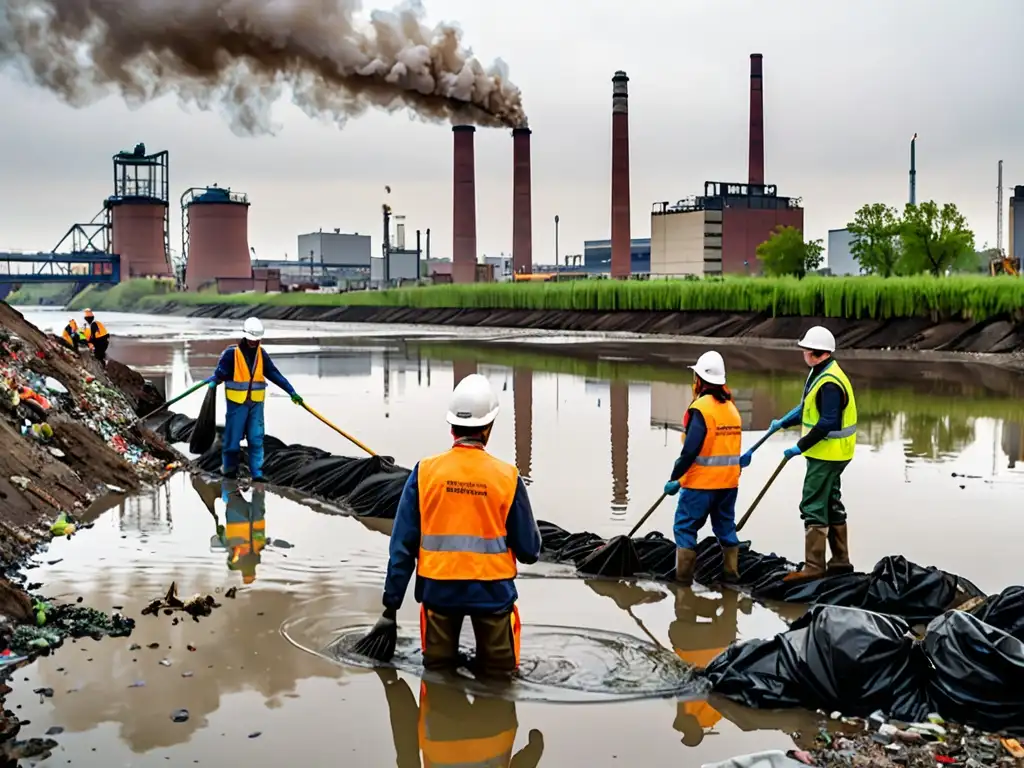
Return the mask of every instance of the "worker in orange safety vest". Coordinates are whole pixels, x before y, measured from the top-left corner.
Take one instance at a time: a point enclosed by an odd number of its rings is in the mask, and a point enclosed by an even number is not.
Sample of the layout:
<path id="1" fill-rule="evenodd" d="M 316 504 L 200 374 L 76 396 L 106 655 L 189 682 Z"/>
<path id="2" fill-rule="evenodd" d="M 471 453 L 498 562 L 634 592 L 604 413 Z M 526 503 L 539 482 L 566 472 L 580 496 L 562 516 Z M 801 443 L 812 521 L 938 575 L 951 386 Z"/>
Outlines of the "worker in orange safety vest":
<path id="1" fill-rule="evenodd" d="M 518 562 L 528 564 L 538 561 L 542 542 L 524 484 L 515 467 L 490 455 L 485 449 L 499 408 L 497 398 L 486 378 L 475 373 L 463 379 L 453 390 L 447 417 L 454 443 L 450 450 L 416 463 L 402 492 L 391 537 L 389 560 L 383 600 L 385 611 L 371 635 L 396 634 L 396 617 L 415 567 L 415 599 L 421 603 L 420 632 L 426 669 L 450 669 L 459 664 L 459 634 L 466 617 L 472 622 L 477 644 L 476 652 L 477 672 L 486 675 L 507 675 L 519 666 L 520 623 L 515 582 Z"/>
<path id="2" fill-rule="evenodd" d="M 676 547 L 676 581 L 685 586 L 691 585 L 696 564 L 697 535 L 709 517 L 723 553 L 723 570 L 726 581 L 738 579 L 739 542 L 736 531 L 735 511 L 741 467 L 742 420 L 727 386 L 724 360 L 717 351 L 703 353 L 691 368 L 694 372 L 693 389 L 694 399 L 683 417 L 683 447 L 663 491 L 668 495 L 680 494 L 675 517 L 674 532 Z"/>

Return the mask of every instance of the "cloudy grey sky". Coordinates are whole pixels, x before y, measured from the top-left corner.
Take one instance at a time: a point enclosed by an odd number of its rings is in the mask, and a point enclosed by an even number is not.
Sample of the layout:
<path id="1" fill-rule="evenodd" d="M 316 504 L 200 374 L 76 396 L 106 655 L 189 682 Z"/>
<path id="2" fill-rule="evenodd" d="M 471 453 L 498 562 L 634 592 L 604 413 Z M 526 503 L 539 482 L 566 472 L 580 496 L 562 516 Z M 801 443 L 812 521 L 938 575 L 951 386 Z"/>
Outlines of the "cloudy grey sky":
<path id="1" fill-rule="evenodd" d="M 901 206 L 907 199 L 909 139 L 918 132 L 918 198 L 957 203 L 982 242 L 996 242 L 996 161 L 1005 160 L 1005 187 L 1024 183 L 1024 108 L 1019 91 L 1024 4 L 1021 0 L 691 0 L 679 3 L 651 0 L 473 2 L 469 0 L 426 0 L 429 21 L 455 21 L 463 28 L 465 41 L 485 64 L 500 56 L 523 93 L 533 135 L 534 260 L 550 263 L 554 250 L 553 216 L 561 216 L 561 253 L 581 252 L 583 240 L 610 236 L 610 76 L 620 67 L 630 74 L 632 236 L 649 236 L 651 203 L 699 194 L 705 180 L 746 180 L 749 53 L 765 54 L 766 180 L 805 202 L 807 233 L 817 239 L 846 224 L 860 204 L 879 201 Z M 404 114 L 369 113 L 340 128 L 311 119 L 284 99 L 275 110 L 276 135 L 240 139 L 219 115 L 181 107 L 173 96 L 130 110 L 117 96 L 75 110 L 7 68 L 0 72 L 0 164 L 0 249 L 49 250 L 73 222 L 91 219 L 111 190 L 111 154 L 143 140 L 149 149 L 171 153 L 172 247 L 181 248 L 177 199 L 186 188 L 216 183 L 251 195 L 250 243 L 261 257 L 296 257 L 296 234 L 321 228 L 372 233 L 376 252 L 385 184 L 392 187 L 390 202 L 412 230 L 431 227 L 434 256 L 449 256 L 452 224 L 451 126 L 412 121 Z M 511 252 L 512 141 L 504 129 L 477 130 L 478 243 L 481 253 Z"/>

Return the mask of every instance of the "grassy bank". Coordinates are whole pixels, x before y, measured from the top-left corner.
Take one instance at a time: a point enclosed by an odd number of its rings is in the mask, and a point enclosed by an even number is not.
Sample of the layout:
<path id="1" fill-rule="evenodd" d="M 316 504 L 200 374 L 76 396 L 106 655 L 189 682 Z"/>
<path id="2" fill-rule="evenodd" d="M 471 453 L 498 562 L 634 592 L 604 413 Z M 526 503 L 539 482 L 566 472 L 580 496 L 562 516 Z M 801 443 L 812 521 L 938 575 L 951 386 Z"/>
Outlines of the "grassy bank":
<path id="1" fill-rule="evenodd" d="M 17 290 L 8 295 L 6 301 L 13 306 L 64 306 L 74 297 L 76 287 L 76 283 L 37 283 L 33 284 L 24 284 Z"/>
<path id="2" fill-rule="evenodd" d="M 137 306 L 154 312 L 169 299 L 184 304 L 225 304 L 305 306 L 367 306 L 448 309 L 568 310 L 573 311 L 690 311 L 764 313 L 776 316 L 809 316 L 881 320 L 916 317 L 936 320 L 960 319 L 982 321 L 1002 315 L 1024 316 L 1024 281 L 1011 277 L 955 276 L 944 278 L 917 276 L 894 278 L 860 277 L 836 278 L 727 278 L 723 279 L 628 281 L 592 280 L 559 283 L 450 285 L 338 294 L 181 294 L 142 297 Z"/>
<path id="3" fill-rule="evenodd" d="M 174 281 L 165 279 L 135 279 L 112 286 L 91 285 L 69 301 L 68 308 L 72 310 L 82 310 L 86 308 L 107 311 L 128 311 L 141 309 L 143 301 L 149 298 L 158 298 L 171 295 L 174 288 Z M 186 294 L 172 294 L 178 296 Z"/>

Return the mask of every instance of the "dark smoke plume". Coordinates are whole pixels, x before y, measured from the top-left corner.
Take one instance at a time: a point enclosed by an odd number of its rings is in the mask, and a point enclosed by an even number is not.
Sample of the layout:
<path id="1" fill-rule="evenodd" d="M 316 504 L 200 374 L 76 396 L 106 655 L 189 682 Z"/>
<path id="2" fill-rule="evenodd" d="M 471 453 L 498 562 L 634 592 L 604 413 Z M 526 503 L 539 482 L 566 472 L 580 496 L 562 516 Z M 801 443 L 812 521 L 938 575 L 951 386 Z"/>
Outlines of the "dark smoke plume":
<path id="1" fill-rule="evenodd" d="M 373 106 L 390 112 L 407 109 L 424 120 L 512 127 L 527 124 L 519 89 L 507 80 L 506 69 L 500 61 L 487 70 L 461 45 L 459 29 L 449 25 L 425 27 L 423 9 L 417 1 L 390 12 L 373 11 L 365 28 L 355 21 L 360 0 L 0 0 L 0 64 L 18 64 L 32 83 L 47 87 L 72 106 L 82 107 L 116 91 L 134 106 L 171 92 L 207 110 L 220 101 L 236 134 L 272 133 L 271 105 L 290 87 L 294 102 L 308 114 L 342 124 Z"/>

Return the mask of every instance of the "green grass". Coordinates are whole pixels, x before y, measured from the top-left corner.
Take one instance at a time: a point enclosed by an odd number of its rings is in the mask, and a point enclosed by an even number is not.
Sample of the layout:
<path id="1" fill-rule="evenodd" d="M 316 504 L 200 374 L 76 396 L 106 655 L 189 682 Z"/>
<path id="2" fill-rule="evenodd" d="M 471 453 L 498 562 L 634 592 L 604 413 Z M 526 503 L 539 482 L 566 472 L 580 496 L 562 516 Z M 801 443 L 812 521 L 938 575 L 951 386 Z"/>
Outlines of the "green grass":
<path id="1" fill-rule="evenodd" d="M 11 293 L 6 300 L 9 304 L 16 306 L 64 306 L 74 295 L 76 283 L 39 283 L 33 284 L 29 283 L 21 286 L 18 290 Z"/>
<path id="2" fill-rule="evenodd" d="M 764 313 L 775 316 L 817 316 L 858 319 L 926 318 L 934 321 L 956 319 L 982 321 L 999 316 L 1024 317 L 1024 280 L 1007 276 L 997 277 L 960 275 L 944 278 L 924 276 L 888 278 L 868 277 L 827 278 L 823 277 L 794 278 L 730 277 L 722 279 L 630 281 L 584 280 L 559 283 L 450 285 L 332 294 L 176 294 L 142 299 L 138 307 L 153 310 L 168 300 L 193 305 L 217 303 L 256 305 L 326 306 L 366 306 L 428 308 L 609 311 L 707 311 Z"/>
<path id="3" fill-rule="evenodd" d="M 169 295 L 174 289 L 174 281 L 167 279 L 134 279 L 111 287 L 96 285 L 89 286 L 70 301 L 68 308 L 74 310 L 82 310 L 86 308 L 107 311 L 129 311 L 139 309 L 143 301 L 147 298 Z"/>

